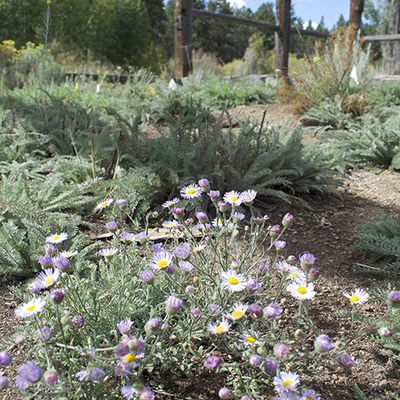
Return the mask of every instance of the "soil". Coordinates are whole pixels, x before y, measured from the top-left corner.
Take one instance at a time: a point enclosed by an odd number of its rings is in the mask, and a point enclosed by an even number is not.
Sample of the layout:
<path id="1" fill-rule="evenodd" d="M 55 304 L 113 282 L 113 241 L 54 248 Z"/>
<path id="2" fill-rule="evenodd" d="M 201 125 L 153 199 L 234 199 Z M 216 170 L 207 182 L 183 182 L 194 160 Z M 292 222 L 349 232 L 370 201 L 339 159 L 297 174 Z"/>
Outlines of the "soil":
<path id="1" fill-rule="evenodd" d="M 341 192 L 341 198 L 328 198 L 306 199 L 302 206 L 271 207 L 271 213 L 276 216 L 281 216 L 288 211 L 295 215 L 296 220 L 287 239 L 289 243 L 288 254 L 296 255 L 309 251 L 316 256 L 317 266 L 321 271 L 321 277 L 316 283 L 317 298 L 310 311 L 312 317 L 321 332 L 336 337 L 349 328 L 349 319 L 336 317 L 333 311 L 349 307 L 341 292 L 361 288 L 371 291 L 377 288 L 386 288 L 389 282 L 399 290 L 400 284 L 399 278 L 367 274 L 357 264 L 369 264 L 363 253 L 352 250 L 355 235 L 364 221 L 377 221 L 383 214 L 395 218 L 400 212 L 400 174 L 392 171 L 387 171 L 377 174 L 363 170 L 350 172 L 346 177 Z M 354 392 L 355 383 L 360 387 L 369 399 L 391 400 L 400 395 L 400 376 L 399 361 L 390 356 L 390 352 L 381 346 L 369 335 L 351 345 L 348 351 L 357 361 L 357 366 L 347 371 L 335 364 L 320 370 L 316 376 L 301 375 L 301 379 L 316 390 L 324 400 L 356 399 Z M 169 385 L 165 392 L 159 392 L 158 399 L 216 399 L 215 391 L 209 388 L 217 387 L 214 376 L 200 376 L 189 382 L 179 382 Z M 291 112 L 290 106 L 276 104 L 264 106 L 238 107 L 230 110 L 230 114 L 233 119 L 242 119 L 248 117 L 260 123 L 266 109 L 266 122 L 272 124 L 296 124 L 299 118 Z M 0 351 L 6 339 L 11 336 L 17 323 L 13 311 L 17 302 L 3 281 L 0 285 Z M 385 310 L 368 304 L 362 308 L 368 316 L 381 315 Z"/>

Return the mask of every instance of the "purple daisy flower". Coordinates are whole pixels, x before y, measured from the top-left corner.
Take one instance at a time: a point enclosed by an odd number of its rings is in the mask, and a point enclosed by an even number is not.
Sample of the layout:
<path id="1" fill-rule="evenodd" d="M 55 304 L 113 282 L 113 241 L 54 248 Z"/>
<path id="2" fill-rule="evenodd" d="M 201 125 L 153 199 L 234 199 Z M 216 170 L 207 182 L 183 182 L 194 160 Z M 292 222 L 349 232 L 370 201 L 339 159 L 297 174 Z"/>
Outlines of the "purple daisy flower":
<path id="1" fill-rule="evenodd" d="M 91 381 L 91 382 L 98 381 L 102 380 L 106 375 L 105 371 L 99 368 L 88 368 L 85 370 L 80 371 L 75 374 L 75 375 L 78 380 L 82 382 L 86 382 Z"/>
<path id="2" fill-rule="evenodd" d="M 42 369 L 38 366 L 32 362 L 28 361 L 18 368 L 21 377 L 26 381 L 30 383 L 34 383 L 38 381 L 41 378 L 42 374 Z"/>

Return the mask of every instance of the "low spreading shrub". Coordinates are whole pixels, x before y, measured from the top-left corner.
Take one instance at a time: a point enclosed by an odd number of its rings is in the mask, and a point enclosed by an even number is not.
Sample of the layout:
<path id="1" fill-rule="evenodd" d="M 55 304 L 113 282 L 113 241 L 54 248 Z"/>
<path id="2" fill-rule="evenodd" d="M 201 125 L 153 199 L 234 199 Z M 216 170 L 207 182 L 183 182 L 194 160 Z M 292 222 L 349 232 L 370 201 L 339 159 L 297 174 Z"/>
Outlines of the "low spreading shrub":
<path id="1" fill-rule="evenodd" d="M 45 250 L 39 259 L 42 270 L 28 286 L 30 294 L 21 288 L 16 290 L 25 302 L 16 308 L 16 315 L 26 321 L 22 334 L 17 337 L 18 345 L 29 344 L 30 353 L 12 360 L 8 352 L 1 352 L 0 366 L 7 369 L 20 365 L 14 383 L 9 382 L 5 372 L 1 378 L 1 387 L 28 398 L 32 396 L 83 398 L 117 397 L 119 392 L 124 398 L 153 399 L 158 388 L 197 374 L 218 374 L 220 399 L 231 396 L 249 399 L 276 393 L 275 399 L 283 399 L 289 393 L 294 398 L 308 397 L 317 398 L 317 394 L 302 384 L 302 374 L 317 373 L 318 369 L 334 362 L 349 370 L 356 362 L 343 345 L 361 337 L 358 327 L 359 306 L 368 301 L 369 294 L 361 288 L 345 294 L 351 306 L 351 327 L 336 343 L 311 320 L 310 313 L 318 288 L 316 281 L 319 275 L 313 254 L 305 253 L 298 258 L 286 255 L 286 242 L 282 239 L 293 222 L 293 215 L 286 214 L 279 225 L 269 225 L 265 216 L 259 214 L 253 205 L 257 193 L 253 190 L 228 192 L 223 195 L 210 188 L 208 180 L 202 178 L 198 184 L 190 184 L 180 190 L 181 197 L 166 202 L 162 205 L 169 214 L 163 224 L 163 242 L 155 242 L 151 237 L 161 232 L 144 231 L 136 234 L 128 231 L 120 217 L 127 202 L 109 197 L 95 207 L 106 218 L 107 242 L 102 242 L 100 252 L 85 260 L 81 258 L 66 232 L 53 232 L 47 236 Z M 388 304 L 392 307 L 399 305 L 400 297 L 395 293 Z M 204 212 L 207 202 L 214 204 L 210 213 Z M 204 388 L 209 395 L 215 388 Z M 281 303 L 282 296 L 292 298 Z"/>
<path id="2" fill-rule="evenodd" d="M 400 265 L 400 215 L 395 219 L 391 219 L 386 216 L 383 216 L 378 223 L 367 222 L 361 229 L 356 236 L 356 240 L 354 247 L 367 253 L 372 263 L 379 262 L 380 267 L 378 272 L 393 272 L 398 273 L 398 269 Z"/>

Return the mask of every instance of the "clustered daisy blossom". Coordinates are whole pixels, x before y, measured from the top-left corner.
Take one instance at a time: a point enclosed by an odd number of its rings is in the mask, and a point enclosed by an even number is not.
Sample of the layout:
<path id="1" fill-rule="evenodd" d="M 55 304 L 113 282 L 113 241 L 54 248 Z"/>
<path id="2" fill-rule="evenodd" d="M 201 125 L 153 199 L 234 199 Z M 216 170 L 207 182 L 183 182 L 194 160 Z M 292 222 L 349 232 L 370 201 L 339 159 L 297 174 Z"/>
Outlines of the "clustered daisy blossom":
<path id="1" fill-rule="evenodd" d="M 233 311 L 230 312 L 225 314 L 226 317 L 232 320 L 238 320 L 242 318 L 245 314 L 247 310 L 248 306 L 243 304 L 244 303 L 236 302 L 233 307 Z"/>
<path id="2" fill-rule="evenodd" d="M 46 239 L 46 243 L 56 244 L 64 242 L 68 238 L 68 234 L 64 232 L 60 233 L 57 233 L 47 237 Z"/>
<path id="3" fill-rule="evenodd" d="M 313 283 L 309 283 L 307 284 L 304 282 L 292 281 L 287 287 L 287 291 L 295 298 L 299 300 L 310 300 L 314 299 L 315 295 L 314 287 Z"/>
<path id="4" fill-rule="evenodd" d="M 15 313 L 18 317 L 24 318 L 33 316 L 41 312 L 43 309 L 46 303 L 46 301 L 42 299 L 38 298 L 35 298 L 30 301 L 16 308 Z"/>
<path id="5" fill-rule="evenodd" d="M 154 254 L 149 264 L 148 265 L 153 268 L 157 270 L 159 270 L 164 269 L 170 265 L 173 259 L 173 258 L 172 254 L 166 251 L 161 251 Z"/>
<path id="6" fill-rule="evenodd" d="M 240 196 L 240 193 L 236 191 L 231 191 L 224 194 L 223 198 L 225 202 L 230 204 L 233 206 L 240 206 L 240 205 L 242 202 L 242 200 Z"/>
<path id="7" fill-rule="evenodd" d="M 199 185 L 195 184 L 190 184 L 190 185 L 183 187 L 180 192 L 181 196 L 185 199 L 192 199 L 196 198 L 201 197 L 202 193 L 203 192 L 201 187 Z"/>
<path id="8" fill-rule="evenodd" d="M 95 208 L 96 211 L 101 211 L 106 208 L 110 206 L 113 202 L 113 199 L 109 198 L 105 200 L 97 205 Z"/>
<path id="9" fill-rule="evenodd" d="M 241 291 L 245 289 L 247 285 L 247 281 L 245 277 L 241 274 L 233 270 L 226 270 L 228 271 L 223 271 L 220 276 L 221 280 L 221 285 L 224 289 L 229 291 L 232 292 L 237 292 Z"/>
<path id="10" fill-rule="evenodd" d="M 274 379 L 273 381 L 275 388 L 276 391 L 280 392 L 291 391 L 295 390 L 300 383 L 299 377 L 296 373 L 290 372 L 281 371 Z"/>
<path id="11" fill-rule="evenodd" d="M 47 288 L 51 286 L 56 282 L 60 275 L 60 270 L 56 268 L 49 268 L 44 271 L 43 271 L 36 277 L 35 282 L 38 287 L 45 288 Z"/>
<path id="12" fill-rule="evenodd" d="M 219 321 L 215 323 L 209 323 L 207 326 L 207 330 L 212 333 L 218 335 L 228 332 L 230 328 L 230 324 L 227 319 L 223 318 L 222 318 L 221 322 Z"/>
<path id="13" fill-rule="evenodd" d="M 363 289 L 356 288 L 355 290 L 350 293 L 344 292 L 343 295 L 348 298 L 351 304 L 354 305 L 361 305 L 367 302 L 369 297 L 369 294 Z"/>

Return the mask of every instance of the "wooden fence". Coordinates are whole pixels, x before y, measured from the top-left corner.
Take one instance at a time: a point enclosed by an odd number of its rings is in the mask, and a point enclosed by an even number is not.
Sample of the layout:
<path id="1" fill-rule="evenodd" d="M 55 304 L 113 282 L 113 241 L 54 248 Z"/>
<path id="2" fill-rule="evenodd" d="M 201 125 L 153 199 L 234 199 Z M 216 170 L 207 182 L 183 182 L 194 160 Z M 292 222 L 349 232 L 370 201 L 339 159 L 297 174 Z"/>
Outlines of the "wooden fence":
<path id="1" fill-rule="evenodd" d="M 265 31 L 273 32 L 275 40 L 275 67 L 280 70 L 281 77 L 289 82 L 288 73 L 289 49 L 290 34 L 295 33 L 305 36 L 310 36 L 322 38 L 326 38 L 330 35 L 326 33 L 305 30 L 290 26 L 290 14 L 291 0 L 276 0 L 276 4 L 278 25 L 263 22 L 230 15 L 214 13 L 208 11 L 193 9 L 192 0 L 175 0 L 174 10 L 175 22 L 174 36 L 175 54 L 175 77 L 179 78 L 187 76 L 193 71 L 192 58 L 192 18 L 205 18 L 214 20 L 223 23 L 230 23 L 246 25 L 255 27 Z M 360 27 L 361 21 L 361 17 L 363 10 L 363 0 L 350 0 L 350 25 L 354 30 L 355 34 Z M 394 34 L 392 35 L 377 35 L 365 36 L 361 39 L 366 42 L 379 41 L 387 41 L 400 40 L 400 34 Z"/>

